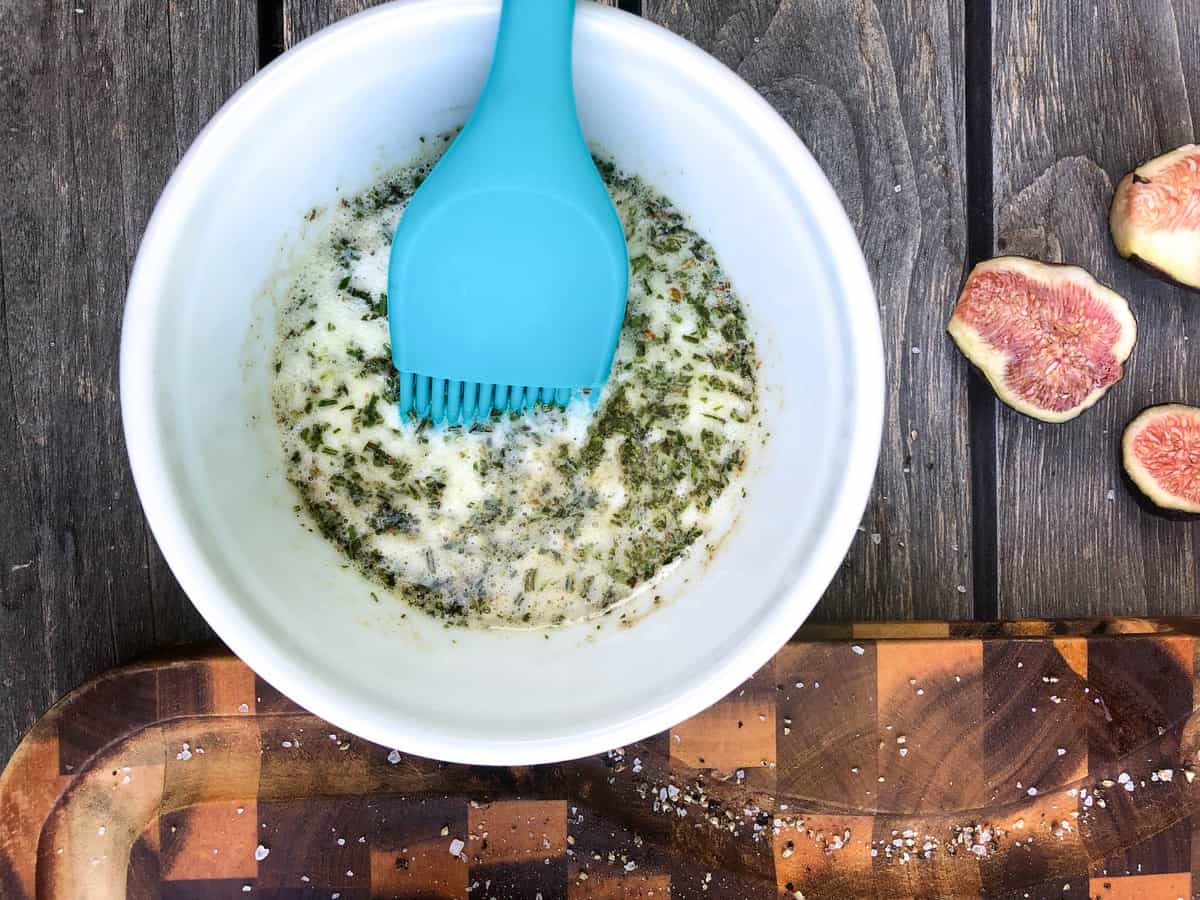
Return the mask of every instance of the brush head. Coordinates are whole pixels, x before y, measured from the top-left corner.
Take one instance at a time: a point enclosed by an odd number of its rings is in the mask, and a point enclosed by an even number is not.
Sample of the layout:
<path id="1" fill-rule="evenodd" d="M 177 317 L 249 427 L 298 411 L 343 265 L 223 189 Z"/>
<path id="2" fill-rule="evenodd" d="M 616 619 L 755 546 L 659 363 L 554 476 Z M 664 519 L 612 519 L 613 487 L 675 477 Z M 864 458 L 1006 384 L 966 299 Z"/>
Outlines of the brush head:
<path id="1" fill-rule="evenodd" d="M 389 323 L 394 364 L 399 371 L 445 382 L 505 386 L 495 398 L 495 408 L 524 409 L 520 396 L 554 397 L 561 392 L 602 385 L 608 377 L 624 314 L 628 284 L 628 261 L 623 229 L 590 156 L 586 161 L 593 182 L 582 195 L 594 202 L 585 203 L 539 184 L 466 191 L 438 176 L 440 165 L 409 202 L 394 238 L 389 274 Z M 414 386 L 414 413 L 441 421 L 439 391 L 432 388 L 429 412 L 418 401 L 422 391 Z M 458 391 L 450 388 L 446 405 L 453 406 Z"/>
<path id="2" fill-rule="evenodd" d="M 556 405 L 565 408 L 578 392 L 570 388 L 532 387 L 436 379 L 401 370 L 399 374 L 399 409 L 403 419 L 411 415 L 451 426 L 467 425 L 486 420 L 494 413 L 514 412 L 519 413 L 538 405 Z"/>

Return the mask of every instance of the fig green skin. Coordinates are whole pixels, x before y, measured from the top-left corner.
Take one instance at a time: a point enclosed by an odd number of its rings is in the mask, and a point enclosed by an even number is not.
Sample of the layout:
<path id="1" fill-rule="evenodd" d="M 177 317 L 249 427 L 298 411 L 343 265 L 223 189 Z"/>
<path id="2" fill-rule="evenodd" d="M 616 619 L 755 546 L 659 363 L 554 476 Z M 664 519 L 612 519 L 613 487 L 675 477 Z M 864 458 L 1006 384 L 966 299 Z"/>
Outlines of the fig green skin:
<path id="1" fill-rule="evenodd" d="M 1161 506 L 1154 501 L 1130 474 L 1128 456 L 1125 446 L 1124 431 L 1118 441 L 1118 446 L 1122 461 L 1121 473 L 1123 485 L 1133 498 L 1142 511 L 1156 518 L 1173 522 L 1200 522 L 1200 514 Z M 1156 410 L 1166 410 L 1178 404 L 1156 404 L 1144 408 L 1131 418 L 1126 429 L 1145 415 Z"/>

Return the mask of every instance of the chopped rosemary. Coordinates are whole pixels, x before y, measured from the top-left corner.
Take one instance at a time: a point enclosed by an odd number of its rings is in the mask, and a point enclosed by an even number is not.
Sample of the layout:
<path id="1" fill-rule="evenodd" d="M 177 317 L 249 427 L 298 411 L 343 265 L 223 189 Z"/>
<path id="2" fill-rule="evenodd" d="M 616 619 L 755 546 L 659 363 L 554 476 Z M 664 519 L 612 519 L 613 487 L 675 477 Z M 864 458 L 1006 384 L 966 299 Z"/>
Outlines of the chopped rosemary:
<path id="1" fill-rule="evenodd" d="M 616 201 L 631 249 L 629 301 L 611 376 L 593 413 L 583 402 L 569 413 L 546 406 L 526 415 L 497 415 L 468 427 L 431 428 L 427 421 L 401 421 L 394 411 L 401 392 L 389 342 L 385 261 L 396 219 L 429 169 L 427 163 L 393 174 L 330 211 L 328 240 L 297 270 L 281 315 L 275 398 L 289 480 L 300 495 L 300 515 L 373 582 L 372 603 L 398 598 L 451 624 L 501 624 L 543 629 L 588 616 L 604 617 L 643 590 L 658 603 L 652 587 L 665 568 L 716 539 L 721 498 L 735 502 L 741 490 L 731 489 L 757 440 L 757 358 L 742 307 L 710 247 L 667 200 L 601 159 L 598 164 Z M 612 619 L 625 627 L 637 617 L 620 610 Z"/>

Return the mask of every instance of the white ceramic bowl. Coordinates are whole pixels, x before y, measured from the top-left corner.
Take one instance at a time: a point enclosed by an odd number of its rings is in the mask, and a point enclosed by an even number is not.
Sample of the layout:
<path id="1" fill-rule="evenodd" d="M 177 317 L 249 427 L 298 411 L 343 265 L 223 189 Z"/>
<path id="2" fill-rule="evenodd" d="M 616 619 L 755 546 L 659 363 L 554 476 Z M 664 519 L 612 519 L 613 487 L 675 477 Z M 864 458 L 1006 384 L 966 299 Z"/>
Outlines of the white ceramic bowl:
<path id="1" fill-rule="evenodd" d="M 579 7 L 575 44 L 576 95 L 585 133 L 623 167 L 646 177 L 686 210 L 713 245 L 747 305 L 761 356 L 769 442 L 756 453 L 740 518 L 707 567 L 692 559 L 661 587 L 666 602 L 632 628 L 576 626 L 546 634 L 454 631 L 392 602 L 372 603 L 369 585 L 296 519 L 270 410 L 268 362 L 274 337 L 274 308 L 261 292 L 286 256 L 311 244 L 318 229 L 302 227 L 306 210 L 368 186 L 383 169 L 410 160 L 426 136 L 463 122 L 484 78 L 499 8 L 495 0 L 416 0 L 377 8 L 328 28 L 281 57 L 238 92 L 199 136 L 168 183 L 147 230 L 129 286 L 121 346 L 121 393 L 126 439 L 138 490 L 155 536 L 185 591 L 222 639 L 266 680 L 314 713 L 374 742 L 429 757 L 480 764 L 532 764 L 593 754 L 661 731 L 715 702 L 766 662 L 809 614 L 844 556 L 865 505 L 877 457 L 883 408 L 882 350 L 875 299 L 854 234 L 829 183 L 794 133 L 748 85 L 696 47 L 643 20 L 589 3 Z"/>

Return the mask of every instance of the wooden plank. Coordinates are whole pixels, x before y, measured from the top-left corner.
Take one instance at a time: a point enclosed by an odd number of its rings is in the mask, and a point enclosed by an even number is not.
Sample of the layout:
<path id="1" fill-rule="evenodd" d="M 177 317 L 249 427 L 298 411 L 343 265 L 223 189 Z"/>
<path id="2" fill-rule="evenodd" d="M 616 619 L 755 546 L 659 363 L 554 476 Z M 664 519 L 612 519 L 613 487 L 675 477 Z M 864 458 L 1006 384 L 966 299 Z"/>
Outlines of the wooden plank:
<path id="1" fill-rule="evenodd" d="M 289 48 L 324 27 L 340 19 L 376 5 L 384 0 L 283 0 L 282 13 L 285 46 Z"/>
<path id="2" fill-rule="evenodd" d="M 1122 381 L 1093 409 L 1065 425 L 1041 425 L 1000 405 L 997 415 L 999 603 L 1002 617 L 1196 612 L 1200 525 L 1163 522 L 1140 511 L 1121 483 L 1119 441 L 1122 428 L 1142 406 L 1166 401 L 1200 402 L 1200 354 L 1187 339 L 1200 333 L 1200 306 L 1193 295 L 1157 281 L 1117 258 L 1107 234 L 1107 210 L 1115 180 L 1142 160 L 1196 138 L 1195 102 L 1200 93 L 1200 65 L 1195 24 L 1200 12 L 1200 0 L 995 0 L 993 32 L 994 190 L 997 251 L 1080 264 L 1129 298 L 1139 325 L 1139 340 Z"/>
<path id="3" fill-rule="evenodd" d="M 763 4 L 729 0 L 645 0 L 645 14 L 707 49 L 763 93 L 804 139 L 832 181 L 858 231 L 877 289 L 883 322 L 888 392 L 884 441 L 876 487 L 857 540 L 814 617 L 825 621 L 882 618 L 969 618 L 972 612 L 971 493 L 967 439 L 966 372 L 944 335 L 944 324 L 961 279 L 966 253 L 963 146 L 963 4 L 908 1 L 876 5 L 868 0 L 824 0 Z"/>
<path id="4" fill-rule="evenodd" d="M 283 30 L 285 47 L 289 48 L 319 30 L 345 17 L 380 4 L 387 0 L 282 0 Z M 598 0 L 603 5 L 618 6 L 617 0 Z"/>
<path id="5" fill-rule="evenodd" d="M 220 24 L 198 0 L 165 3 L 125 0 L 119 3 L 9 4 L 0 17 L 0 71 L 2 78 L 0 161 L 0 379 L 0 493 L 5 499 L 0 534 L 0 682 L 6 702 L 0 706 L 0 759 L 7 758 L 20 735 L 46 706 L 90 675 L 160 644 L 210 635 L 170 578 L 148 535 L 130 477 L 120 430 L 116 358 L 124 291 L 131 261 L 150 209 L 181 150 L 220 101 L 254 69 L 258 49 L 253 0 L 226 3 Z"/>

